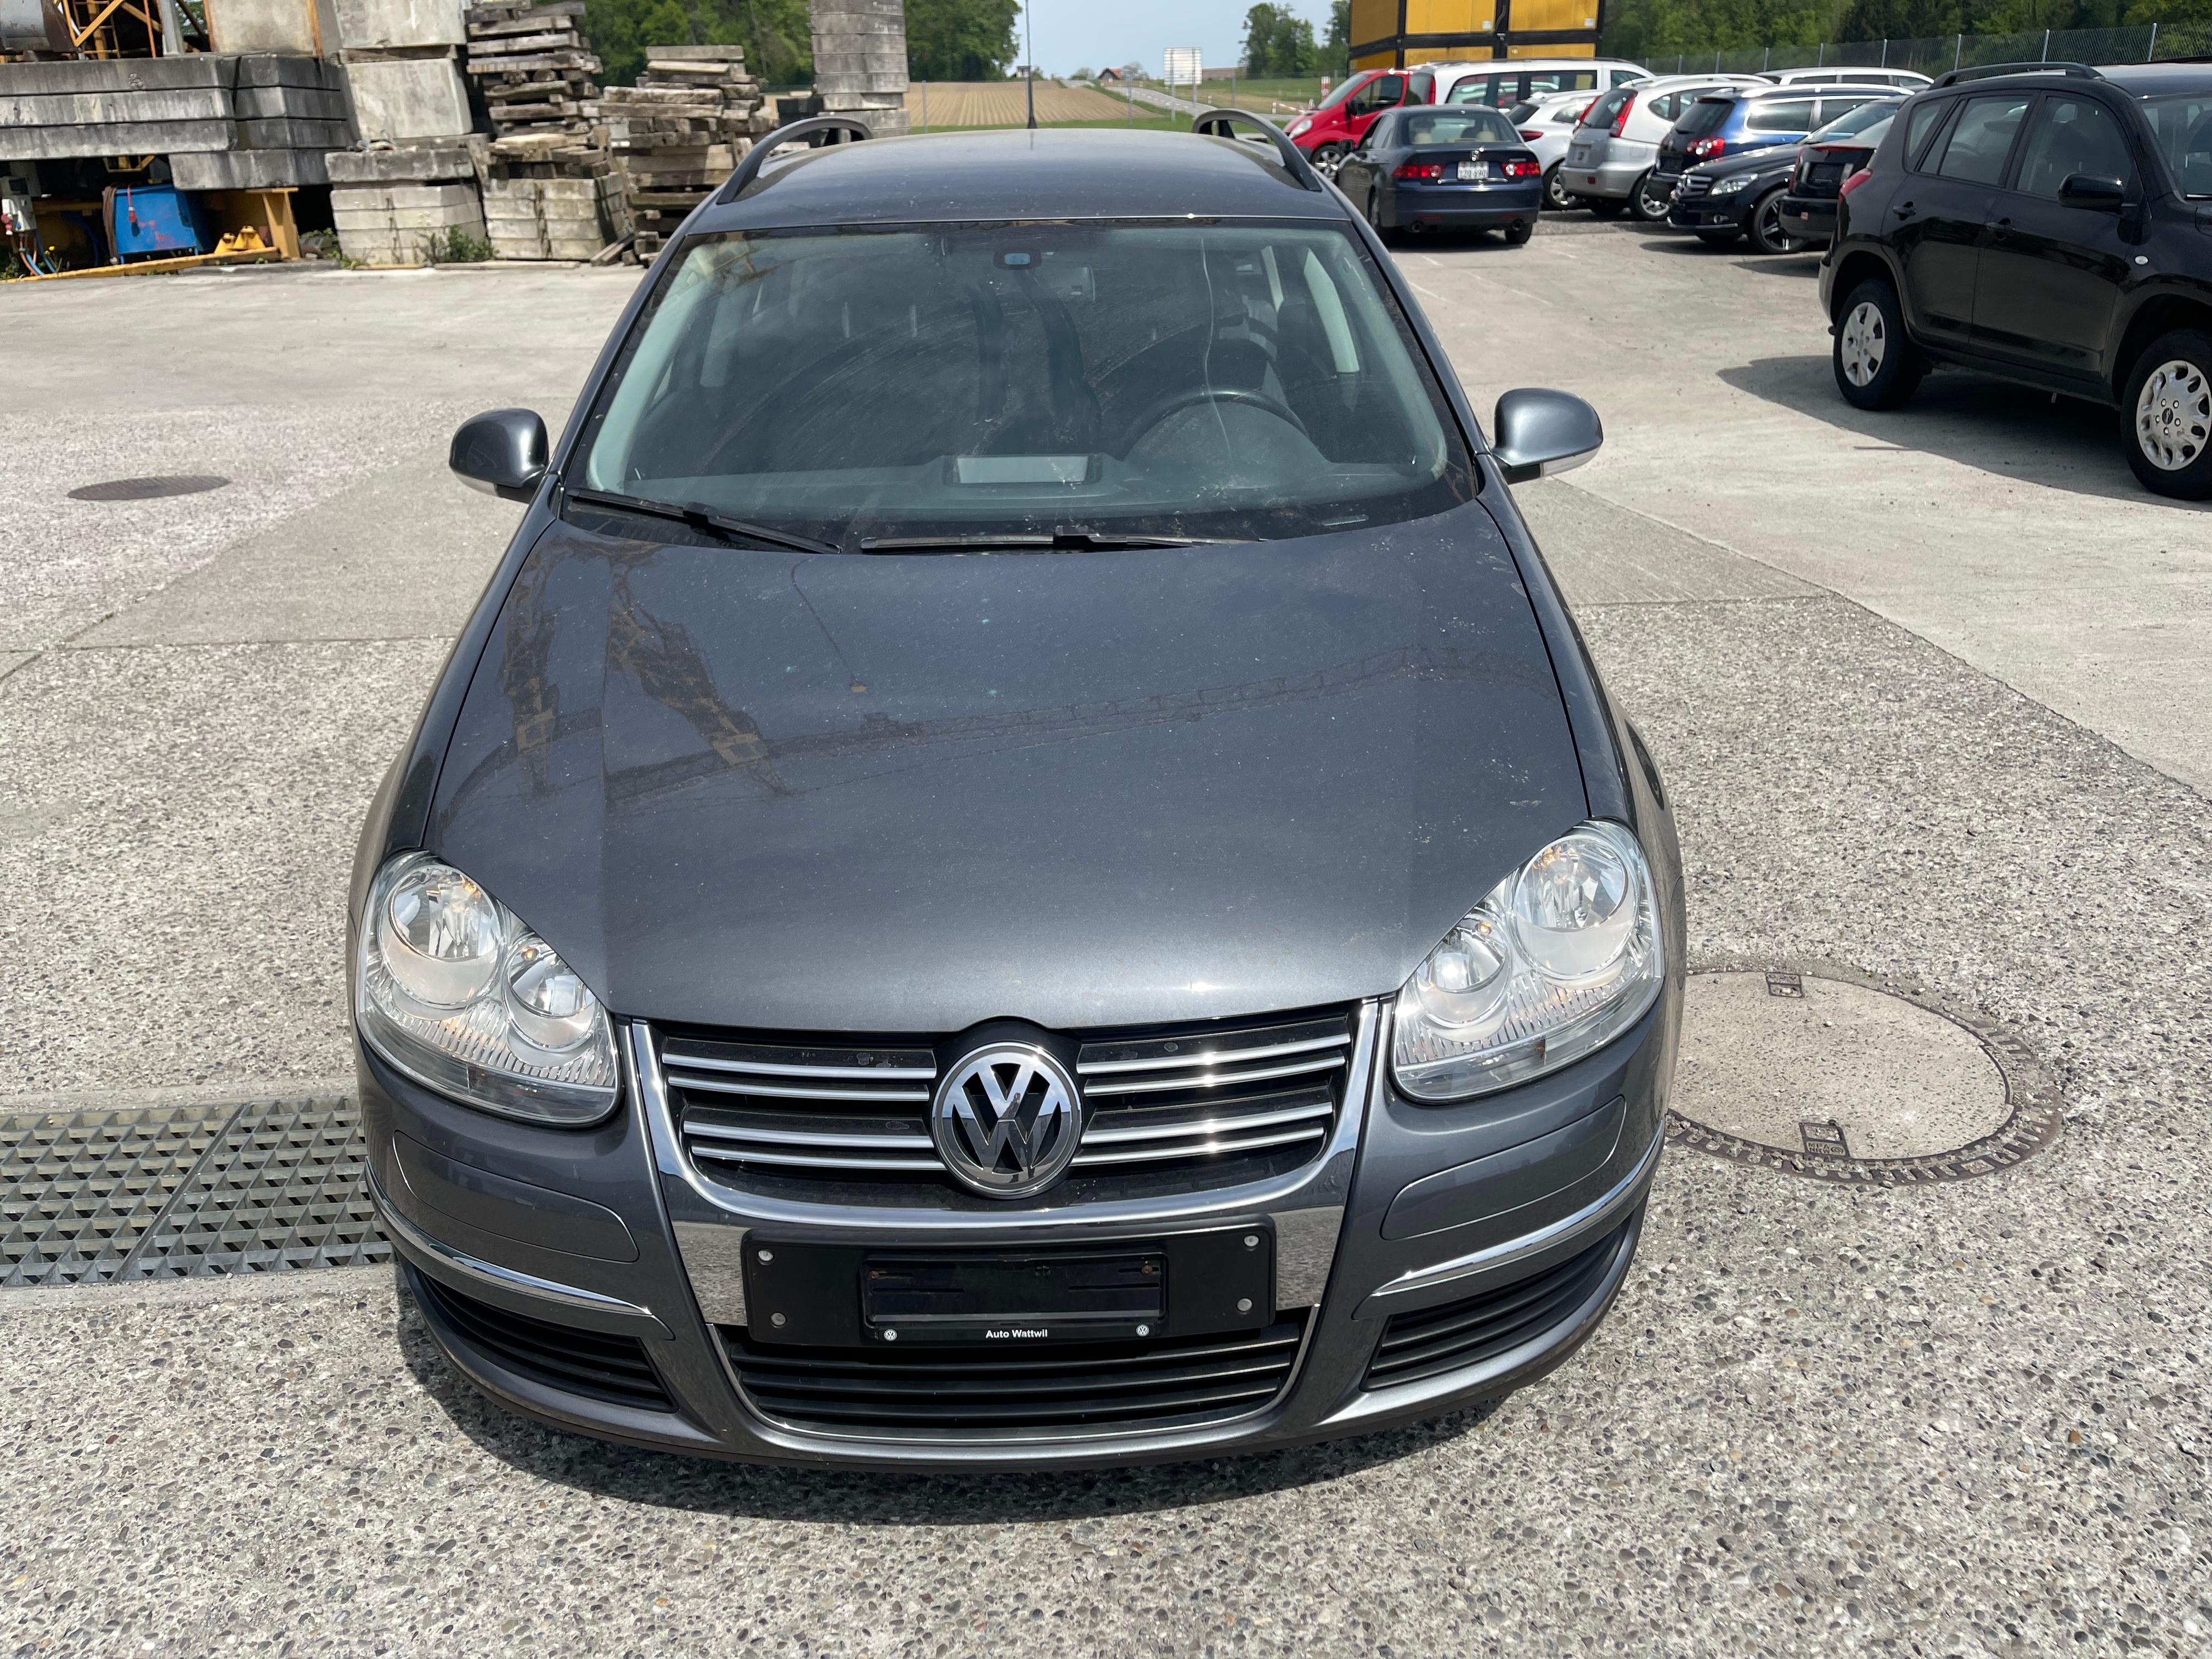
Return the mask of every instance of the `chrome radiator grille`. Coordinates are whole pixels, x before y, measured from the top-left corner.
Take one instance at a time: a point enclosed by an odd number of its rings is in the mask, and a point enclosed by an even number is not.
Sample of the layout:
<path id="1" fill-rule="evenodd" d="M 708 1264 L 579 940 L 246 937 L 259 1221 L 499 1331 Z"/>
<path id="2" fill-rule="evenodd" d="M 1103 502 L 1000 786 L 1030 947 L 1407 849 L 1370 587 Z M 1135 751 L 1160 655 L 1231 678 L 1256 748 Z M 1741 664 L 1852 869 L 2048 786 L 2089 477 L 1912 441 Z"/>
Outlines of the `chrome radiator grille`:
<path id="1" fill-rule="evenodd" d="M 1291 1169 L 1321 1153 L 1336 1121 L 1353 1044 L 1351 1017 L 1341 1012 L 1085 1036 L 1074 1044 L 1074 1068 L 1084 1103 L 1085 1132 L 1066 1187 L 1077 1202 L 1158 1177 L 1186 1188 L 1225 1186 Z M 941 1064 L 936 1049 L 915 1040 L 866 1047 L 744 1040 L 667 1033 L 657 1040 L 663 1073 L 686 1150 L 702 1176 L 724 1185 L 797 1194 L 805 1184 L 843 1183 L 841 1200 L 868 1202 L 872 1185 L 884 1201 L 915 1201 L 918 1185 L 951 1201 L 959 1197 L 928 1133 L 928 1107 Z M 949 1042 L 944 1063 L 957 1063 Z"/>

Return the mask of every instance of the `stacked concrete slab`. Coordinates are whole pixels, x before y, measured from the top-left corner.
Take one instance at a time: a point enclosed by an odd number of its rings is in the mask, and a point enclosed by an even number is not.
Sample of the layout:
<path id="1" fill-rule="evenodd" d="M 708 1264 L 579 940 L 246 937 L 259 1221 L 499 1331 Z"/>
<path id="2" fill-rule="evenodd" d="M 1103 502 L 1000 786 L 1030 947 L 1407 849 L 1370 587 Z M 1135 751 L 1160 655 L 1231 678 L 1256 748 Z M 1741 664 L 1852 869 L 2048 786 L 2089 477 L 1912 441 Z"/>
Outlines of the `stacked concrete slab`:
<path id="1" fill-rule="evenodd" d="M 601 92 L 595 78 L 602 64 L 580 30 L 584 0 L 556 0 L 535 6 L 524 0 L 491 0 L 469 7 L 466 15 L 469 40 L 468 71 L 485 99 L 494 127 L 495 156 L 503 161 L 542 161 L 556 158 L 580 159 L 581 152 L 598 148 L 592 131 Z"/>
<path id="2" fill-rule="evenodd" d="M 344 88 L 333 66 L 307 56 L 198 54 L 169 58 L 0 64 L 0 161 L 25 161 L 129 155 L 167 156 L 176 185 L 186 190 L 253 189 L 325 183 L 324 154 L 353 139 Z"/>
<path id="3" fill-rule="evenodd" d="M 856 114 L 879 137 L 903 135 L 911 130 L 904 103 L 908 82 L 903 0 L 813 0 L 811 8 L 816 91 L 826 112 Z"/>
<path id="4" fill-rule="evenodd" d="M 756 137 L 772 130 L 775 120 L 757 80 L 747 72 L 741 46 L 647 46 L 647 67 L 632 88 L 608 88 L 602 96 L 601 110 L 641 257 L 650 255 L 698 203 L 727 179 Z"/>
<path id="5" fill-rule="evenodd" d="M 425 264 L 435 248 L 450 248 L 457 234 L 481 243 L 486 236 L 478 188 L 484 142 L 480 137 L 392 149 L 332 153 L 327 159 L 331 182 L 332 214 L 344 255 L 374 266 Z"/>

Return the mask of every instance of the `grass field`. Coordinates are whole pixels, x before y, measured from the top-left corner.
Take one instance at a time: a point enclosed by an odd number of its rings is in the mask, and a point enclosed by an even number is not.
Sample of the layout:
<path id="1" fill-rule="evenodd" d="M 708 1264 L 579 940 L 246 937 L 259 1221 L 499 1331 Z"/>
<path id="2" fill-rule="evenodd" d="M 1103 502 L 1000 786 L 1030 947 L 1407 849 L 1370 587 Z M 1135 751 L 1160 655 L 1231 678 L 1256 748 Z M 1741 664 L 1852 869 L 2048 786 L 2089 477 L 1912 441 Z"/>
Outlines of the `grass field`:
<path id="1" fill-rule="evenodd" d="M 907 110 L 915 130 L 964 127 L 998 127 L 1024 125 L 1027 116 L 1024 83 L 1018 81 L 994 82 L 937 82 L 912 84 L 906 94 Z M 1036 87 L 1036 113 L 1040 124 L 1094 123 L 1115 120 L 1124 113 L 1125 101 L 1090 89 L 1039 81 Z"/>
<path id="2" fill-rule="evenodd" d="M 1195 89 L 1185 85 L 1173 88 L 1176 95 L 1219 106 L 1235 106 L 1264 114 L 1285 114 L 1311 108 L 1322 95 L 1319 76 L 1289 79 L 1270 78 L 1233 82 L 1202 82 Z"/>

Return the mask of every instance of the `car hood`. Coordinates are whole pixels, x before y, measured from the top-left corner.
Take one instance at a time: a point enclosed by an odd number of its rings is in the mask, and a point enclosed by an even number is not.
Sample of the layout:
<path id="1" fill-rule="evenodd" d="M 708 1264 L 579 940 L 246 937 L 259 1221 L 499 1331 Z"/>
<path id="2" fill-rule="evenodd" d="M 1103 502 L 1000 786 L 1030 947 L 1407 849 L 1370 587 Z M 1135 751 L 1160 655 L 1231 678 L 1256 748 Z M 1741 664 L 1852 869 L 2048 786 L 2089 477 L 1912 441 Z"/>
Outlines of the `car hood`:
<path id="1" fill-rule="evenodd" d="M 1583 781 L 1546 647 L 1498 528 L 1479 502 L 1416 524 L 1298 541 L 1075 555 L 825 556 L 617 540 L 556 524 L 526 560 L 472 678 L 440 778 L 427 841 L 543 933 L 617 1013 L 702 1024 L 807 1032 L 945 1033 L 1000 1015 L 1074 1030 L 1298 1008 L 1393 991 L 1455 921 L 1520 860 L 1585 815 Z"/>
<path id="2" fill-rule="evenodd" d="M 1785 170 L 1795 166 L 1798 154 L 1798 143 L 1794 141 L 1785 143 L 1764 146 L 1700 163 L 1688 169 L 1689 173 L 1717 179 L 1748 172 Z"/>

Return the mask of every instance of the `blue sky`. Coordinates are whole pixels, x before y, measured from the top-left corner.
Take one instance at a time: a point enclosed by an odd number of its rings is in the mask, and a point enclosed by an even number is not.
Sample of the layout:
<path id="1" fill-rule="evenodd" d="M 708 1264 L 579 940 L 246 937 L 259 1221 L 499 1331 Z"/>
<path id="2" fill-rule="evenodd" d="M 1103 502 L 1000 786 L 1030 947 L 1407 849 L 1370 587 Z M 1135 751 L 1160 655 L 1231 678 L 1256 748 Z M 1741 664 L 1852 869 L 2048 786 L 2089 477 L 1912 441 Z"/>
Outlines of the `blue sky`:
<path id="1" fill-rule="evenodd" d="M 1097 0 L 1036 0 L 1030 23 L 1036 60 L 1042 70 L 1056 74 L 1137 59 L 1157 76 L 1165 46 L 1197 46 L 1206 65 L 1227 66 L 1237 60 L 1249 0 L 1121 0 L 1103 4 Z M 1292 9 L 1315 21 L 1317 37 L 1325 31 L 1326 0 L 1294 0 Z"/>

